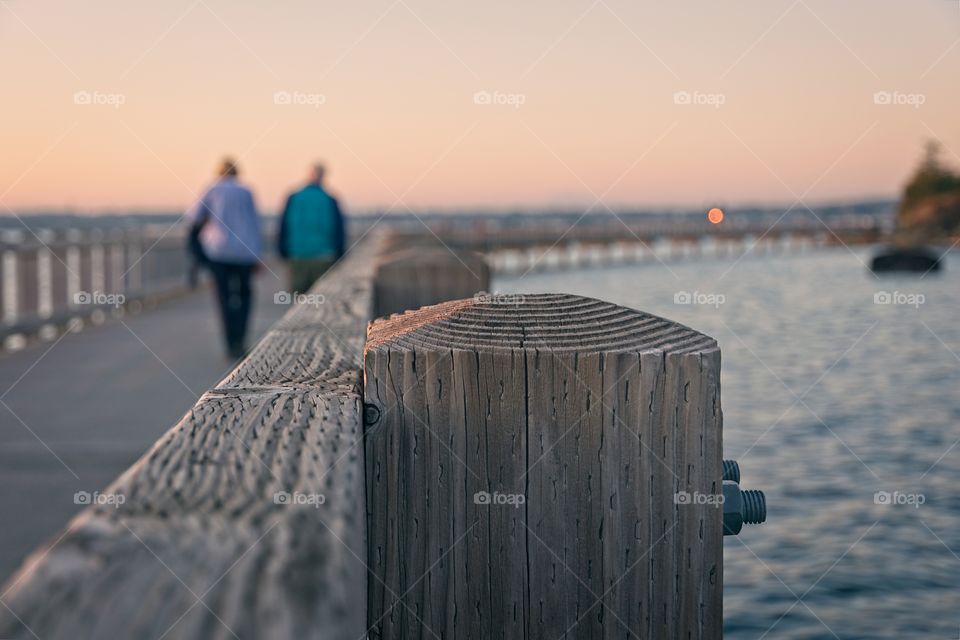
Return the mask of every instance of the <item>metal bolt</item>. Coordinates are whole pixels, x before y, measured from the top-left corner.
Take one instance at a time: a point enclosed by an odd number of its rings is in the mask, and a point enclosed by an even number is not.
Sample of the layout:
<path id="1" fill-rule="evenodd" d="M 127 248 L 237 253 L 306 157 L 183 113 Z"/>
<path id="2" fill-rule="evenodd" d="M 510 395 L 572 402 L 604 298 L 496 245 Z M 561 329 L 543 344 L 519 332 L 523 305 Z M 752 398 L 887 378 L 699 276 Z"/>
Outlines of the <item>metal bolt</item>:
<path id="1" fill-rule="evenodd" d="M 366 402 L 363 407 L 363 412 L 364 424 L 367 426 L 371 426 L 375 424 L 380 420 L 381 414 L 380 409 L 375 405 Z"/>
<path id="2" fill-rule="evenodd" d="M 722 465 L 723 473 L 722 480 L 727 481 L 731 481 L 739 483 L 741 478 L 739 465 L 736 460 L 723 460 Z"/>
<path id="3" fill-rule="evenodd" d="M 762 491 L 756 490 L 741 490 L 738 483 L 724 480 L 723 485 L 724 506 L 723 515 L 723 535 L 737 535 L 741 531 L 743 524 L 758 524 L 766 521 L 766 508 L 765 497 Z"/>

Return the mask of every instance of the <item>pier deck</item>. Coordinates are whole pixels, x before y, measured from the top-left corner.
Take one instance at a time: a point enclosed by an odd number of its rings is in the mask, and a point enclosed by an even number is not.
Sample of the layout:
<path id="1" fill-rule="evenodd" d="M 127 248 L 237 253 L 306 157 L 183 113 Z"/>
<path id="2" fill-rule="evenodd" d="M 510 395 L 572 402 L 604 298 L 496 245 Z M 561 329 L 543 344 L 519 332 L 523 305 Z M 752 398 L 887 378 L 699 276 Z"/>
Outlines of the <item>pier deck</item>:
<path id="1" fill-rule="evenodd" d="M 212 294 L 203 286 L 196 291 L 145 310 L 47 342 L 34 343 L 21 351 L 0 356 L 0 482 L 6 489 L 0 496 L 0 510 L 16 527 L 0 527 L 0 574 L 5 581 L 37 544 L 58 534 L 67 520 L 83 508 L 72 501 L 75 491 L 100 491 L 128 467 L 235 365 L 223 356 Z M 257 279 L 257 306 L 254 312 L 252 339 L 258 339 L 288 308 L 273 303 L 273 293 L 284 285 L 265 271 Z"/>

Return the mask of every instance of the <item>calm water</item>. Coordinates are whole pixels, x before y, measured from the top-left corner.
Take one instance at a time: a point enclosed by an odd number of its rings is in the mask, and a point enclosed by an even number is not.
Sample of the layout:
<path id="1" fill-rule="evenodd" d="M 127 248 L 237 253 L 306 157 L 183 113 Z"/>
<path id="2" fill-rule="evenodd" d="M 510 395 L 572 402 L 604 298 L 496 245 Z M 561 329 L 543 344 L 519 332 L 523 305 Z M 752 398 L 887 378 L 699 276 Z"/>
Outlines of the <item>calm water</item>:
<path id="1" fill-rule="evenodd" d="M 677 320 L 718 339 L 723 356 L 724 455 L 740 461 L 744 487 L 764 489 L 768 503 L 768 522 L 725 539 L 725 622 L 727 638 L 960 638 L 960 415 L 960 258 L 950 256 L 943 274 L 875 278 L 863 267 L 870 251 L 838 249 L 805 255 L 732 259 L 701 259 L 623 267 L 498 278 L 495 289 L 504 292 L 568 292 L 600 298 Z M 723 300 L 716 306 L 674 304 L 676 292 L 697 292 L 700 302 Z M 898 492 L 904 504 L 875 504 L 877 491 Z M 875 293 L 898 291 L 900 304 L 874 304 Z"/>

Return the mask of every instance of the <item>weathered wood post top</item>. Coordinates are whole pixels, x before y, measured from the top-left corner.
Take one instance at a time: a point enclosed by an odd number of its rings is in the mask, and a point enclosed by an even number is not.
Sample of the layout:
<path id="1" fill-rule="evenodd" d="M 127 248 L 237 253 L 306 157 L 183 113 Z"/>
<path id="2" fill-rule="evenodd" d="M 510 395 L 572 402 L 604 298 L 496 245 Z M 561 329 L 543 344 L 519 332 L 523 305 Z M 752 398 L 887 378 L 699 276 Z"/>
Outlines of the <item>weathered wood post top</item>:
<path id="1" fill-rule="evenodd" d="M 365 402 L 371 405 L 365 440 L 367 486 L 368 628 L 380 637 L 505 638 L 719 638 L 722 634 L 722 420 L 719 389 L 720 351 L 714 339 L 666 319 L 587 297 L 548 295 L 490 295 L 448 302 L 372 322 L 365 347 Z"/>
<path id="2" fill-rule="evenodd" d="M 480 254 L 468 251 L 457 251 L 421 240 L 421 244 L 381 254 L 378 258 L 374 277 L 374 317 L 385 316 L 450 300 L 467 297 L 489 289 L 490 269 L 486 261 Z"/>
<path id="3" fill-rule="evenodd" d="M 366 351 L 394 343 L 410 346 L 447 346 L 454 349 L 476 350 L 478 342 L 486 347 L 551 351 L 579 351 L 583 350 L 680 353 L 709 351 L 718 348 L 715 339 L 670 320 L 600 300 L 567 294 L 494 294 L 479 294 L 471 299 L 455 300 L 374 321 L 368 332 Z"/>

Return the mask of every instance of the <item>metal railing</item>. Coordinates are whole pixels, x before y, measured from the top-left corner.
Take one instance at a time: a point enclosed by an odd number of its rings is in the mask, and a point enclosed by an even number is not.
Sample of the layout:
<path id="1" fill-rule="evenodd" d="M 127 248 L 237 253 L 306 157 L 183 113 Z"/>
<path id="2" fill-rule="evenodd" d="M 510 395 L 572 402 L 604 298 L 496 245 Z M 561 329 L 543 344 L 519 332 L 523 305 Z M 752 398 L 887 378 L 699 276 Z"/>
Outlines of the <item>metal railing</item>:
<path id="1" fill-rule="evenodd" d="M 135 301 L 171 294 L 186 289 L 190 259 L 185 248 L 184 229 L 150 225 L 144 227 L 82 230 L 77 229 L 24 231 L 6 231 L 0 234 L 0 339 L 16 334 L 34 334 L 47 327 L 67 327 L 74 319 L 116 311 Z"/>

